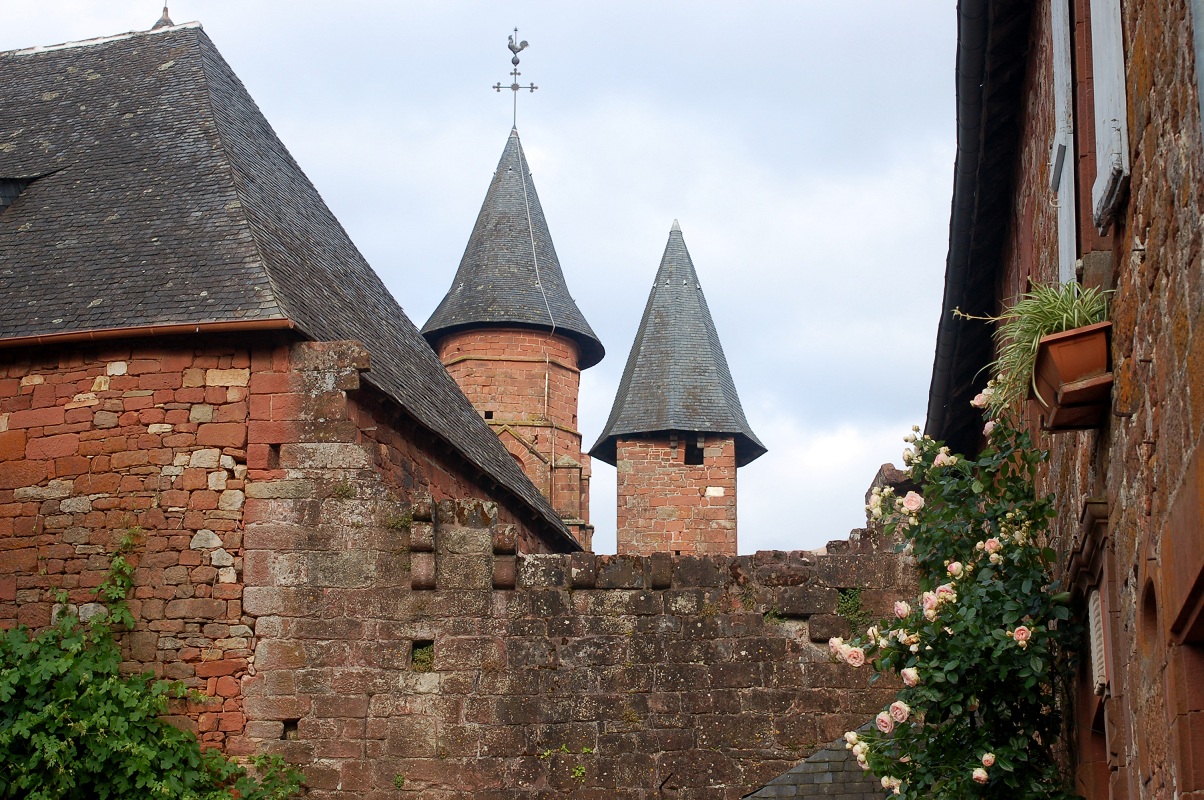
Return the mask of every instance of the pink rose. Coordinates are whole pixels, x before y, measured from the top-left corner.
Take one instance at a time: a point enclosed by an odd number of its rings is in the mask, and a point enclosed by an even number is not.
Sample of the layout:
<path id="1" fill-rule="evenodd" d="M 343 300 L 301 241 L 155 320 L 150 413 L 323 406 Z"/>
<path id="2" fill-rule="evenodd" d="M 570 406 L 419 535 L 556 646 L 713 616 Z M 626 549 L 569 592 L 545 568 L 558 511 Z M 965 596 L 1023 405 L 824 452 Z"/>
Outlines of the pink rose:
<path id="1" fill-rule="evenodd" d="M 859 647 L 849 647 L 843 657 L 848 664 L 856 668 L 865 664 L 865 654 L 863 649 Z"/>
<path id="2" fill-rule="evenodd" d="M 932 591 L 923 592 L 921 603 L 922 607 L 925 611 L 936 608 L 938 602 L 937 593 Z"/>
<path id="3" fill-rule="evenodd" d="M 933 468 L 940 468 L 948 466 L 952 466 L 957 463 L 957 459 L 944 451 L 940 451 L 934 459 L 933 464 Z"/>
<path id="4" fill-rule="evenodd" d="M 990 767 L 994 765 L 996 757 L 994 753 L 987 753 L 982 756 L 982 763 L 984 767 Z"/>
<path id="5" fill-rule="evenodd" d="M 913 491 L 909 491 L 902 500 L 902 507 L 911 514 L 915 513 L 923 507 L 925 502 L 922 496 Z"/>
<path id="6" fill-rule="evenodd" d="M 990 387 L 987 387 L 980 393 L 975 396 L 971 401 L 971 405 L 976 408 L 987 408 L 994 390 Z"/>
<path id="7" fill-rule="evenodd" d="M 844 644 L 843 639 L 839 637 L 832 637 L 829 641 L 829 645 L 830 653 L 834 655 L 838 655 Z"/>
<path id="8" fill-rule="evenodd" d="M 876 726 L 882 733 L 887 734 L 891 733 L 894 728 L 894 721 L 889 713 L 884 711 L 879 713 L 876 717 L 875 722 Z"/>
<path id="9" fill-rule="evenodd" d="M 907 667 L 900 671 L 900 676 L 906 686 L 911 687 L 917 686 L 920 682 L 919 674 L 917 669 L 913 667 Z"/>
<path id="10" fill-rule="evenodd" d="M 984 542 L 983 549 L 989 553 L 995 553 L 1001 548 L 1001 544 L 998 538 L 992 537 Z"/>
<path id="11" fill-rule="evenodd" d="M 910 714 L 910 707 L 905 703 L 901 701 L 895 701 L 890 705 L 889 710 L 890 716 L 898 723 L 902 723 L 906 722 Z"/>
<path id="12" fill-rule="evenodd" d="M 954 577 L 957 577 L 961 575 L 963 571 L 963 566 L 960 562 L 954 561 L 948 565 L 947 569 L 949 574 Z"/>
<path id="13" fill-rule="evenodd" d="M 996 422 L 993 420 L 989 420 L 991 421 L 986 422 L 983 429 L 983 434 L 987 436 L 991 434 L 993 430 L 996 426 Z"/>
<path id="14" fill-rule="evenodd" d="M 935 593 L 938 605 L 948 602 L 956 602 L 957 598 L 956 592 L 951 584 L 943 584 L 938 586 Z"/>
<path id="15" fill-rule="evenodd" d="M 981 784 L 987 783 L 988 779 L 988 774 L 985 768 L 978 767 L 974 769 L 972 774 L 973 780 Z"/>
<path id="16" fill-rule="evenodd" d="M 1026 643 L 1032 636 L 1030 629 L 1025 626 L 1018 626 L 1014 631 L 1012 635 L 1014 639 L 1017 643 Z"/>
<path id="17" fill-rule="evenodd" d="M 897 618 L 904 619 L 911 613 L 911 607 L 907 602 L 901 601 L 895 601 L 894 606 L 894 613 Z"/>

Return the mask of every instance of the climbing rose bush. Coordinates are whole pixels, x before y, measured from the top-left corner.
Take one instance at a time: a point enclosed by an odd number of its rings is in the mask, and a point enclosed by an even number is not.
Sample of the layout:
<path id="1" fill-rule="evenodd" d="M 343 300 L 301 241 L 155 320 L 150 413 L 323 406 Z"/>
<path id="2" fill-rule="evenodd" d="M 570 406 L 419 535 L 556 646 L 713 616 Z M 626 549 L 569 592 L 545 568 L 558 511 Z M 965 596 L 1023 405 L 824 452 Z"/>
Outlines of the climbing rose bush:
<path id="1" fill-rule="evenodd" d="M 921 596 L 895 601 L 892 616 L 848 642 L 834 638 L 830 643 L 832 657 L 856 667 L 865 664 L 877 674 L 897 674 L 904 687 L 868 730 L 846 733 L 845 742 L 860 764 L 880 778 L 882 787 L 908 800 L 968 798 L 1067 800 L 1074 797 L 1052 751 L 1062 728 L 1061 688 L 1069 678 L 1068 652 L 1076 634 L 1069 622 L 1068 594 L 1049 576 L 1057 554 L 1048 545 L 1048 524 L 1053 515 L 1052 498 L 1035 496 L 1035 471 L 1048 454 L 1035 449 L 1028 435 L 1002 414 L 987 425 L 988 445 L 976 460 L 954 455 L 914 427 L 903 459 L 919 489 L 897 498 L 891 489 L 875 491 L 866 509 L 871 521 L 901 540 L 900 549 L 914 556 Z M 975 406 L 986 407 L 986 399 L 976 398 Z"/>

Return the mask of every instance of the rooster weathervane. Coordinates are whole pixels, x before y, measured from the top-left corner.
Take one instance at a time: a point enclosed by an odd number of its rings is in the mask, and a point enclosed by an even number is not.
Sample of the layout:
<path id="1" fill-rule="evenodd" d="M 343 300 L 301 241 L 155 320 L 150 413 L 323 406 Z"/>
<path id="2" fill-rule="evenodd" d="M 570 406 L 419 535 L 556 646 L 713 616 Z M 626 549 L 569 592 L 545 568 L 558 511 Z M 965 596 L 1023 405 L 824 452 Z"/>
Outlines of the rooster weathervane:
<path id="1" fill-rule="evenodd" d="M 508 88 L 513 92 L 513 124 L 516 128 L 517 112 L 517 95 L 520 89 L 528 89 L 533 93 L 538 87 L 532 83 L 527 86 L 522 86 L 517 82 L 520 75 L 518 68 L 520 61 L 518 54 L 528 47 L 528 42 L 524 40 L 516 43 L 518 31 L 516 26 L 513 34 L 508 37 L 508 47 L 513 55 L 511 61 L 513 69 L 511 73 L 512 81 Z M 500 81 L 492 87 L 500 93 L 504 87 Z"/>

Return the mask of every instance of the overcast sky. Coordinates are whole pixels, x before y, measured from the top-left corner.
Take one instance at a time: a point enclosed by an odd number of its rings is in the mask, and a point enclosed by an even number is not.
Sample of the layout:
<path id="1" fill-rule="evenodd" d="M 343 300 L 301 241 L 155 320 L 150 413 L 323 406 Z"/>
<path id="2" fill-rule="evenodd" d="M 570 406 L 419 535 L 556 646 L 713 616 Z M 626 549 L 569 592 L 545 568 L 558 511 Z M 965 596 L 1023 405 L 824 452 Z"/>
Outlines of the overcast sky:
<path id="1" fill-rule="evenodd" d="M 583 375 L 579 421 L 588 449 L 604 424 L 672 222 L 679 218 L 750 424 L 770 452 L 739 472 L 739 550 L 815 548 L 863 524 L 863 494 L 881 463 L 900 461 L 903 434 L 925 417 L 947 244 L 954 150 L 955 0 L 743 0 L 736 2 L 627 0 L 538 2 L 175 0 L 169 10 L 175 23 L 198 20 L 257 101 L 276 131 L 415 324 L 422 325 L 450 285 L 511 126 L 511 96 L 489 88 L 511 79 L 506 37 L 516 25 L 530 46 L 522 55 L 521 82 L 540 86 L 519 96 L 518 127 L 568 286 L 609 354 Z M 7 50 L 150 28 L 162 8 L 141 0 L 3 0 L 0 4 L 0 49 Z M 592 503 L 596 551 L 614 552 L 615 472 L 595 461 Z"/>

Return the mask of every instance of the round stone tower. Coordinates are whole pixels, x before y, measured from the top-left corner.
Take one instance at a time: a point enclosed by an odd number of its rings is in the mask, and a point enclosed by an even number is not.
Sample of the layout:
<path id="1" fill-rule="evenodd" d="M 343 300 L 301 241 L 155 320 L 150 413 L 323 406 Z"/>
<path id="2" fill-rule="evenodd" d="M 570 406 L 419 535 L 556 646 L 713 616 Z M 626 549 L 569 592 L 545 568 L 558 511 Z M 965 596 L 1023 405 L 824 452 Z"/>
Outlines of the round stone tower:
<path id="1" fill-rule="evenodd" d="M 421 331 L 454 379 L 586 549 L 590 549 L 593 529 L 589 522 L 590 457 L 584 454 L 577 420 L 580 371 L 599 362 L 605 351 L 568 291 L 516 129 L 512 129 L 450 290 Z"/>
<path id="2" fill-rule="evenodd" d="M 617 548 L 620 555 L 665 552 L 684 555 L 737 554 L 736 470 L 767 452 L 746 421 L 702 288 L 678 224 L 675 220 L 607 424 L 590 454 L 617 467 Z"/>

